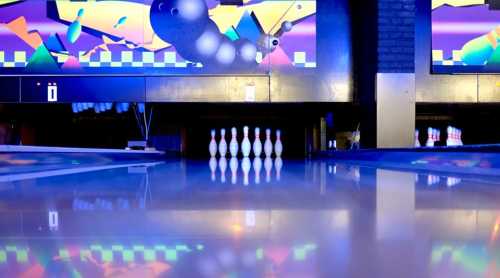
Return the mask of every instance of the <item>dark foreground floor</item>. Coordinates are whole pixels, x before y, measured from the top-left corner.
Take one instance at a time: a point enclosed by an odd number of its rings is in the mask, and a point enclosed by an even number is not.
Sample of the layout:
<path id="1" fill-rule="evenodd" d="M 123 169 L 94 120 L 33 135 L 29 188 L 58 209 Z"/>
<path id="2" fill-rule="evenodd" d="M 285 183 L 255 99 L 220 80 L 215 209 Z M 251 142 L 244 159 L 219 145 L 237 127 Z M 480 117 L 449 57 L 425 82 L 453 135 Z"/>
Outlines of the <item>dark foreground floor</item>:
<path id="1" fill-rule="evenodd" d="M 159 163 L 101 165 L 90 167 L 53 168 L 42 171 L 9 171 L 0 175 L 0 277 L 9 277 L 500 277 L 500 177 L 454 175 L 435 172 L 391 170 L 340 163 L 330 160 L 251 160 L 205 161 L 171 160 Z"/>

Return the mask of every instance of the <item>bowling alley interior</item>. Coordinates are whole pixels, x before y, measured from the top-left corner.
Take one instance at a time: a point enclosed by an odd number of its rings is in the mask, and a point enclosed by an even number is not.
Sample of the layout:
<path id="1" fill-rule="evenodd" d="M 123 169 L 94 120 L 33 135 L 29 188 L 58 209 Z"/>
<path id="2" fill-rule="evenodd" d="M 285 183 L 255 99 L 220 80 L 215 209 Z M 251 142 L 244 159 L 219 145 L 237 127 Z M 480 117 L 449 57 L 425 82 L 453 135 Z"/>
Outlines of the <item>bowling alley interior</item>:
<path id="1" fill-rule="evenodd" d="M 119 0 L 0 0 L 0 277 L 295 277 L 299 278 L 332 277 L 500 277 L 500 0 L 491 0 Z"/>

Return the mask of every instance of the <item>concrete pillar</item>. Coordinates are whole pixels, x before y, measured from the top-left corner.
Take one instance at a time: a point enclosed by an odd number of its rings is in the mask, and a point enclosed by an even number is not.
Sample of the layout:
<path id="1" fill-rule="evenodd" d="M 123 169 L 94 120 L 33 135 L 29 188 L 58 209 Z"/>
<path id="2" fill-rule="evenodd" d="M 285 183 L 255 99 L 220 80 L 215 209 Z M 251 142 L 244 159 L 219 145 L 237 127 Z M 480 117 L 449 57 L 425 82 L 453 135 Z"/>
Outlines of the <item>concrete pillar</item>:
<path id="1" fill-rule="evenodd" d="M 413 73 L 377 73 L 377 90 L 376 94 L 377 110 L 377 148 L 405 148 L 414 146 L 415 120 L 415 77 Z"/>

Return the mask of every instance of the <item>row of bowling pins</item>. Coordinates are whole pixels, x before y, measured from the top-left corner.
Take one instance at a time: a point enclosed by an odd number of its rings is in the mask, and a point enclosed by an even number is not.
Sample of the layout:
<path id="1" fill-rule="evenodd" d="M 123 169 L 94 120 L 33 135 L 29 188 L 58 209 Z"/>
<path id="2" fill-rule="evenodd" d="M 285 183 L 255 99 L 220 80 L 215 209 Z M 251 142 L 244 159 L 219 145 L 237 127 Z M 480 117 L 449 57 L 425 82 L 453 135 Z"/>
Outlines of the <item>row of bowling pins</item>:
<path id="1" fill-rule="evenodd" d="M 462 137 L 462 130 L 451 126 L 448 126 L 447 131 L 448 136 L 447 137 L 446 145 L 449 146 L 463 146 Z"/>
<path id="2" fill-rule="evenodd" d="M 252 163 L 249 157 L 244 157 L 241 162 L 241 166 L 243 174 L 243 185 L 249 185 L 249 173 L 252 168 L 254 172 L 254 180 L 255 184 L 260 184 L 260 174 L 263 166 L 264 166 L 266 181 L 268 184 L 271 180 L 271 172 L 274 164 L 276 172 L 276 180 L 280 182 L 281 176 L 281 170 L 283 166 L 283 161 L 279 156 L 273 162 L 272 158 L 268 156 L 263 160 L 259 157 L 255 157 Z M 220 172 L 220 179 L 221 183 L 226 183 L 226 175 L 225 175 L 228 165 L 227 159 L 223 156 L 217 160 L 213 155 L 209 161 L 209 166 L 211 173 L 211 180 L 216 182 L 216 172 L 218 168 Z M 231 173 L 231 184 L 237 184 L 237 174 L 239 166 L 239 162 L 236 157 L 232 157 L 229 161 L 229 166 Z"/>
<path id="3" fill-rule="evenodd" d="M 435 142 L 437 142 L 441 140 L 441 136 L 440 131 L 439 129 L 435 129 L 431 127 L 429 127 L 428 130 L 428 138 L 426 142 L 426 147 L 433 147 L 435 146 Z"/>
<path id="4" fill-rule="evenodd" d="M 435 185 L 440 183 L 441 179 L 441 177 L 437 175 L 428 175 L 427 178 L 427 185 L 430 186 Z M 454 177 L 446 177 L 446 183 L 447 187 L 451 187 L 461 183 L 462 179 Z"/>
<path id="5" fill-rule="evenodd" d="M 119 114 L 126 112 L 129 110 L 131 103 L 123 102 L 112 103 L 112 102 L 101 103 L 83 102 L 77 103 L 72 103 L 72 109 L 73 113 L 79 113 L 88 110 L 92 109 L 95 113 L 99 113 L 108 111 L 113 109 L 113 105 L 116 112 Z M 137 108 L 140 113 L 144 113 L 145 109 L 145 103 L 137 103 Z"/>
<path id="6" fill-rule="evenodd" d="M 447 131 L 447 135 L 446 146 L 462 146 L 463 144 L 461 137 L 462 131 L 459 129 L 449 126 L 448 125 Z M 436 142 L 441 141 L 441 137 L 440 130 L 429 127 L 427 131 L 428 137 L 425 146 L 428 147 L 434 147 Z M 415 147 L 420 147 L 421 145 L 419 139 L 419 130 L 415 130 Z"/>
<path id="7" fill-rule="evenodd" d="M 271 140 L 271 129 L 266 129 L 266 138 L 263 146 L 260 137 L 260 128 L 256 127 L 254 131 L 254 140 L 253 144 L 250 143 L 249 134 L 249 128 L 244 125 L 243 131 L 244 137 L 241 143 L 241 151 L 244 157 L 248 157 L 253 149 L 254 157 L 260 157 L 263 150 L 266 157 L 271 157 L 274 149 L 275 156 L 280 158 L 283 151 L 283 146 L 281 140 L 281 131 L 276 129 L 276 140 L 274 146 Z M 225 137 L 225 129 L 221 129 L 220 134 L 220 140 L 218 145 L 216 141 L 216 131 L 211 129 L 211 140 L 209 144 L 209 152 L 211 157 L 215 157 L 218 150 L 220 157 L 225 157 L 227 153 L 228 147 Z M 229 145 L 229 152 L 232 157 L 237 157 L 239 150 L 239 146 L 237 139 L 237 130 L 234 126 L 231 130 L 231 139 Z"/>

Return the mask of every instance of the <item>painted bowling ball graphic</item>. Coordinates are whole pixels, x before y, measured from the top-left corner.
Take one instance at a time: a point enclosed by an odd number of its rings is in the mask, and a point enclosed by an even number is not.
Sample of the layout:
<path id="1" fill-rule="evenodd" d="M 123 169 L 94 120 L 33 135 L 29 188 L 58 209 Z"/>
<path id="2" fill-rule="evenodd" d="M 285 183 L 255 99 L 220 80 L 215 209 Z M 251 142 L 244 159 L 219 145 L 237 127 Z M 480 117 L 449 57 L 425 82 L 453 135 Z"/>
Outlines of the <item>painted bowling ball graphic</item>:
<path id="1" fill-rule="evenodd" d="M 210 63 L 213 58 L 217 52 L 220 46 L 223 36 L 220 32 L 216 25 L 213 21 L 209 19 L 203 31 L 199 37 L 191 42 L 179 43 L 175 45 L 177 52 L 185 59 L 192 61 L 196 61 L 201 62 L 205 64 Z"/>
<path id="2" fill-rule="evenodd" d="M 226 38 L 223 38 L 223 39 L 216 54 L 215 55 L 215 62 L 221 66 L 230 66 L 235 61 L 236 57 L 236 48 L 233 42 Z"/>
<path id="3" fill-rule="evenodd" d="M 155 34 L 163 40 L 173 45 L 180 56 L 186 60 L 195 63 L 201 62 L 204 67 L 213 69 L 250 68 L 257 66 L 255 59 L 258 48 L 255 44 L 246 39 L 239 39 L 234 42 L 220 32 L 215 22 L 210 19 L 208 15 L 208 9 L 205 0 L 154 0 L 151 5 L 150 10 L 150 22 Z"/>
<path id="4" fill-rule="evenodd" d="M 150 12 L 150 22 L 152 27 L 156 34 L 163 40 L 174 45 L 186 43 L 193 43 L 203 32 L 209 20 L 207 6 L 204 0 L 154 0 L 151 5 Z"/>
<path id="5" fill-rule="evenodd" d="M 235 41 L 235 43 L 237 51 L 237 63 L 241 63 L 246 66 L 256 65 L 256 63 L 257 47 L 251 42 L 247 39 L 239 39 Z"/>

